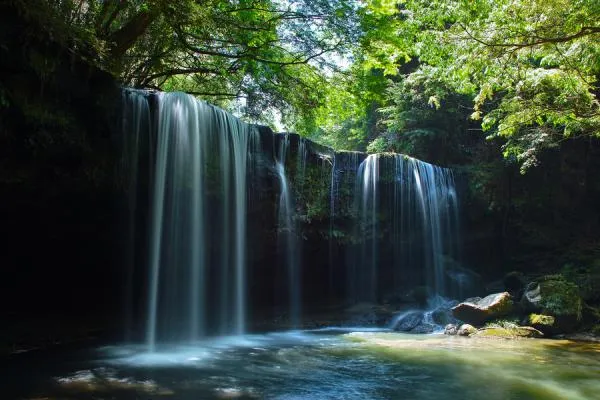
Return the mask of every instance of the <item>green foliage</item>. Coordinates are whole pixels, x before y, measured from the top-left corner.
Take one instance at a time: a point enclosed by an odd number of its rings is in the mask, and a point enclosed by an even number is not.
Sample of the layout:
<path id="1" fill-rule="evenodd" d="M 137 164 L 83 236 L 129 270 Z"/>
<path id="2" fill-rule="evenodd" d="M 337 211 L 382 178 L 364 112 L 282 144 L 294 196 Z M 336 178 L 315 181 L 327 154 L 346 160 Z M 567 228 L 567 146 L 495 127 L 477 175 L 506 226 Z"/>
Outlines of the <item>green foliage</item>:
<path id="1" fill-rule="evenodd" d="M 505 140 L 504 155 L 509 158 L 514 157 L 521 163 L 523 171 L 539 162 L 539 151 L 567 138 L 584 135 L 600 136 L 600 107 L 597 97 L 597 86 L 600 73 L 600 7 L 596 1 L 540 0 L 533 1 L 487 0 L 477 2 L 413 0 L 384 2 L 373 0 L 367 2 L 363 20 L 374 28 L 363 37 L 362 48 L 369 66 L 382 69 L 396 80 L 390 84 L 387 100 L 389 104 L 384 110 L 389 128 L 399 132 L 404 131 L 406 122 L 428 120 L 426 104 L 433 110 L 438 109 L 449 96 L 459 94 L 471 98 L 471 119 L 479 122 L 490 138 L 500 137 Z"/>
<path id="2" fill-rule="evenodd" d="M 368 144 L 367 148 L 367 152 L 370 153 L 380 153 L 384 152 L 388 150 L 389 146 L 386 139 L 381 136 L 376 138 Z"/>
<path id="3" fill-rule="evenodd" d="M 351 0 L 282 2 L 270 0 L 243 0 L 239 1 L 207 0 L 200 1 L 184 0 L 174 2 L 161 0 L 139 1 L 80 1 L 58 0 L 45 3 L 37 0 L 22 0 L 17 2 L 24 11 L 47 15 L 51 25 L 56 31 L 72 33 L 74 39 L 69 47 L 80 51 L 80 42 L 90 43 L 93 51 L 84 52 L 97 54 L 95 60 L 97 64 L 119 76 L 124 84 L 137 87 L 184 91 L 201 96 L 221 105 L 239 110 L 253 120 L 260 119 L 264 110 L 277 109 L 286 118 L 289 113 L 308 114 L 323 102 L 327 80 L 323 70 L 334 68 L 330 54 L 345 53 L 349 44 L 356 40 L 356 4 Z"/>
<path id="4" fill-rule="evenodd" d="M 519 327 L 519 323 L 518 319 L 500 319 L 498 320 L 492 321 L 485 324 L 486 329 L 487 328 L 500 328 L 510 330 L 514 330 L 518 328 Z"/>
<path id="5" fill-rule="evenodd" d="M 580 320 L 582 315 L 582 302 L 579 293 L 578 287 L 573 283 L 568 281 L 561 275 L 552 275 L 546 277 L 540 284 L 542 298 L 542 302 L 540 305 L 545 313 L 555 316 L 575 316 L 577 320 Z"/>

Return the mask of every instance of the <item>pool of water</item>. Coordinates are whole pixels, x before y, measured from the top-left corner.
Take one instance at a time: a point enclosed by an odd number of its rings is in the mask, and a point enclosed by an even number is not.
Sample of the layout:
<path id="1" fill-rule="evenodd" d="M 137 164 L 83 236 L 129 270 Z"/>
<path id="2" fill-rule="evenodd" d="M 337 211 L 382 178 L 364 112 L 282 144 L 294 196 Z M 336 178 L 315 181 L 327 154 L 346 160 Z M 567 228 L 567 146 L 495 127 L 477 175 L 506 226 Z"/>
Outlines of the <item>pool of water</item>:
<path id="1" fill-rule="evenodd" d="M 498 340 L 451 337 L 440 335 L 411 335 L 386 332 L 330 330 L 300 331 L 218 338 L 195 343 L 159 346 L 156 352 L 148 353 L 142 345 L 123 345 L 55 352 L 51 354 L 25 355 L 12 360 L 0 377 L 1 399 L 175 399 L 362 399 L 464 399 L 468 400 L 543 399 L 600 399 L 600 345 L 551 340 Z"/>

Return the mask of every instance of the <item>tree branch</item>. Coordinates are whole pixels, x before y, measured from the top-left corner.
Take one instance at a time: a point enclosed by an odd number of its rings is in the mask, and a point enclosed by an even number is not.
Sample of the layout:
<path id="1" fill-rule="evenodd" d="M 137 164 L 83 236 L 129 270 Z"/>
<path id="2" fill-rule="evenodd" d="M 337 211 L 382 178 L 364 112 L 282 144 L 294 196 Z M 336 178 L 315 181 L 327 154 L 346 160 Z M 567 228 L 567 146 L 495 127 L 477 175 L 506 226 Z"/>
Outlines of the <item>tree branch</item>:
<path id="1" fill-rule="evenodd" d="M 511 48 L 518 49 L 538 46 L 538 45 L 554 43 L 562 43 L 571 41 L 582 37 L 600 33 L 600 27 L 582 27 L 578 33 L 561 37 L 542 37 L 534 35 L 530 36 L 536 40 L 530 42 L 510 43 L 500 43 L 488 42 L 476 37 L 469 31 L 465 25 L 459 22 L 459 25 L 470 38 L 488 47 L 492 47 Z"/>

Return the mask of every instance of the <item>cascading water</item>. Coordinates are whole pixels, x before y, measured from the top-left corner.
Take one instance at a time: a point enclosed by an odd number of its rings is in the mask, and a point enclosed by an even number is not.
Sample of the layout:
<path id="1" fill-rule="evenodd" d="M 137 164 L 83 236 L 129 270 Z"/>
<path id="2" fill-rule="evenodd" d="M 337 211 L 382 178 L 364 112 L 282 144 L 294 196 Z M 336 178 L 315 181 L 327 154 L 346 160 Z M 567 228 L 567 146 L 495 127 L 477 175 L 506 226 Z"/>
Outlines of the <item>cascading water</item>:
<path id="1" fill-rule="evenodd" d="M 400 287 L 428 286 L 432 293 L 443 295 L 447 293 L 444 265 L 447 258 L 452 259 L 456 257 L 456 242 L 458 238 L 458 209 L 453 175 L 450 170 L 436 166 L 399 154 L 374 154 L 367 157 L 358 168 L 355 193 L 355 211 L 357 215 L 357 226 L 354 234 L 362 241 L 354 249 L 350 263 L 348 294 L 353 301 L 376 301 L 381 295 L 396 291 Z M 391 238 L 387 245 L 382 237 Z"/>
<path id="2" fill-rule="evenodd" d="M 360 217 L 361 237 L 365 238 L 360 248 L 360 254 L 357 258 L 361 263 L 361 267 L 356 270 L 359 284 L 355 286 L 356 294 L 361 300 L 376 301 L 378 292 L 377 276 L 378 264 L 377 266 L 378 254 L 377 248 L 378 238 L 378 221 L 377 217 L 378 199 L 379 162 L 377 156 L 369 155 L 360 165 L 357 174 L 357 179 L 356 192 L 361 194 L 356 197 L 357 201 L 356 208 Z"/>
<path id="3" fill-rule="evenodd" d="M 299 251 L 294 212 L 294 202 L 286 172 L 286 160 L 290 145 L 290 134 L 279 134 L 280 140 L 276 160 L 276 170 L 280 183 L 280 187 L 278 211 L 278 238 L 280 253 L 284 254 L 283 261 L 287 271 L 287 275 L 289 298 L 289 317 L 291 326 L 295 328 L 299 327 L 300 321 L 301 309 L 300 305 L 301 301 L 301 277 L 300 272 Z M 306 163 L 299 154 L 298 166 L 303 167 L 302 163 Z"/>
<path id="4" fill-rule="evenodd" d="M 149 349 L 153 350 L 159 340 L 194 340 L 209 333 L 208 325 L 218 326 L 221 333 L 244 334 L 246 321 L 246 213 L 248 152 L 257 133 L 255 128 L 220 110 L 183 93 L 153 93 L 156 128 L 152 131 L 151 168 L 148 174 L 151 186 L 149 240 L 148 302 L 146 336 Z M 140 102 L 147 94 L 130 91 L 127 95 L 130 102 Z M 206 285 L 209 280 L 219 283 L 213 287 Z M 148 114 L 131 117 L 149 119 Z M 215 205 L 219 206 L 220 212 L 212 213 Z M 216 271 L 208 265 L 218 266 Z"/>
<path id="5" fill-rule="evenodd" d="M 246 331 L 247 286 L 257 289 L 256 305 L 288 306 L 290 325 L 300 327 L 302 292 L 311 293 L 312 305 L 321 300 L 313 295 L 317 286 L 328 299 L 335 300 L 344 293 L 344 278 L 347 297 L 353 301 L 379 301 L 390 292 L 422 285 L 439 294 L 447 294 L 444 266 L 456 255 L 458 223 L 456 196 L 452 174 L 449 170 L 397 154 L 365 155 L 353 152 L 332 152 L 291 134 L 272 135 L 268 129 L 247 125 L 223 111 L 181 93 L 151 93 L 129 90 L 124 93 L 124 156 L 122 165 L 129 195 L 128 242 L 137 248 L 128 257 L 127 281 L 130 288 L 127 315 L 141 316 L 138 299 L 146 298 L 146 340 L 150 350 L 154 349 L 157 342 L 192 340 L 211 334 L 240 334 Z M 307 271 L 318 283 L 302 289 L 302 235 L 328 235 L 329 262 L 312 263 Z M 269 265 L 272 247 L 262 245 L 277 224 L 278 266 Z M 247 246 L 247 221 L 248 203 L 252 207 L 251 230 L 267 228 L 251 236 L 252 249 Z M 279 184 L 273 186 L 269 176 L 258 171 L 276 171 Z M 276 219 L 262 211 L 270 207 L 273 200 L 278 210 Z M 319 257 L 319 243 L 307 242 L 313 257 Z M 269 291 L 287 293 L 273 304 Z M 252 255 L 253 270 L 247 277 L 247 253 Z M 148 290 L 144 293 L 137 283 L 146 281 Z M 274 143 L 274 170 L 269 143 Z M 349 257 L 340 263 L 344 249 Z"/>

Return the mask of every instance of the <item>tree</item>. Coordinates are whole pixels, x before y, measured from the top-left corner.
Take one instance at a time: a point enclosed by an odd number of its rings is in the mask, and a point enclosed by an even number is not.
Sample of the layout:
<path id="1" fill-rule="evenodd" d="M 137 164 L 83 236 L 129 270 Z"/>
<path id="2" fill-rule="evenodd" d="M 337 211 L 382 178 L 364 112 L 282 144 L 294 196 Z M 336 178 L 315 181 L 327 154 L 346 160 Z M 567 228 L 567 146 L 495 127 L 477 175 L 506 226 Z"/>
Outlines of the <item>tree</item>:
<path id="1" fill-rule="evenodd" d="M 449 92 L 473 97 L 471 118 L 480 121 L 489 138 L 500 137 L 504 139 L 504 156 L 517 158 L 524 169 L 536 164 L 538 151 L 568 138 L 600 135 L 600 106 L 597 99 L 600 68 L 600 4 L 592 0 L 535 0 L 427 1 L 421 0 L 391 1 L 369 0 L 362 20 L 369 20 L 375 29 L 365 36 L 362 47 L 369 64 L 396 78 L 390 85 L 387 113 L 390 127 L 402 126 L 404 102 L 397 102 L 399 90 L 419 90 L 429 93 L 428 100 L 432 108 L 437 108 Z M 410 61 L 419 63 L 416 69 L 403 73 L 399 67 Z M 418 82 L 418 86 L 407 87 L 407 82 Z"/>
<path id="2" fill-rule="evenodd" d="M 311 109 L 321 101 L 321 91 L 325 84 L 323 69 L 334 68 L 330 54 L 345 51 L 356 35 L 355 22 L 356 6 L 352 0 L 316 1 L 241 0 L 236 1 L 214 0 L 85 1 L 59 0 L 44 2 L 33 0 L 16 1 L 26 10 L 37 9 L 53 17 L 56 25 L 60 25 L 84 38 L 83 42 L 91 43 L 99 64 L 119 77 L 124 84 L 136 87 L 184 91 L 204 97 L 223 105 L 242 98 L 246 114 L 257 116 L 266 108 L 277 108 L 282 111 Z"/>

